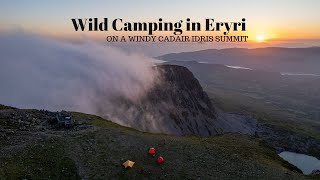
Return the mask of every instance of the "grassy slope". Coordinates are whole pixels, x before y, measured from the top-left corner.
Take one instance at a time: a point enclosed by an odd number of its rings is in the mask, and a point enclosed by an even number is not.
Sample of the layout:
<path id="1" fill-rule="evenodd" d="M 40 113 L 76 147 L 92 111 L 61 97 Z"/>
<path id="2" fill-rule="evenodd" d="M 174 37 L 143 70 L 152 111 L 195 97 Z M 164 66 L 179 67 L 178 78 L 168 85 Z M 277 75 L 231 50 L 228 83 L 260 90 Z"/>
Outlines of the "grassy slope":
<path id="1" fill-rule="evenodd" d="M 15 109 L 15 108 L 8 106 L 7 106 L 0 104 L 0 110 L 9 109 Z"/>
<path id="2" fill-rule="evenodd" d="M 14 153 L 12 157 L 2 159 L 3 163 L 0 167 L 0 177 L 11 179 L 39 179 L 48 178 L 57 179 L 66 178 L 75 179 L 79 178 L 77 171 L 77 168 L 72 160 L 65 155 L 64 154 L 66 146 L 66 142 L 60 138 L 49 138 L 46 142 L 36 143 L 32 143 Z"/>
<path id="3" fill-rule="evenodd" d="M 45 137 L 40 140 L 26 142 L 26 145 L 19 148 L 15 151 L 6 152 L 10 155 L 0 157 L 0 177 L 5 177 L 9 179 L 24 178 L 40 179 L 51 178 L 57 179 L 61 178 L 72 179 L 84 178 L 95 179 L 148 179 L 152 178 L 169 179 L 196 179 L 200 177 L 204 179 L 301 179 L 309 178 L 293 171 L 294 167 L 292 167 L 278 157 L 274 151 L 258 139 L 252 137 L 235 134 L 228 134 L 220 136 L 204 137 L 190 136 L 182 137 L 159 134 L 153 134 L 140 132 L 132 129 L 123 127 L 95 116 L 78 113 L 74 113 L 74 118 L 79 122 L 94 124 L 94 129 L 86 130 L 79 132 L 63 132 L 47 133 Z M 156 165 L 155 158 L 148 155 L 147 151 L 150 146 L 157 148 L 157 155 L 164 156 L 166 163 L 160 166 Z M 132 169 L 124 169 L 120 164 L 128 159 L 132 160 L 136 162 Z M 145 171 L 142 175 L 139 172 L 140 167 L 144 167 Z M 3 150 L 8 147 L 2 146 L 0 150 Z"/>

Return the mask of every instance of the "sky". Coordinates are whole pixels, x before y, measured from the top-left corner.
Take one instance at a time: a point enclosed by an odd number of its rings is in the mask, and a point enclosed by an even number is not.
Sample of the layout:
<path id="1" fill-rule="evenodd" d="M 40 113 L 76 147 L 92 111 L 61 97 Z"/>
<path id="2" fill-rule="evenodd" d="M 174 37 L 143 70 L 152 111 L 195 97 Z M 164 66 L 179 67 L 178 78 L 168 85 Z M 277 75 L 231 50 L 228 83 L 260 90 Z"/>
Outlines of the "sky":
<path id="1" fill-rule="evenodd" d="M 102 18 L 107 17 L 112 20 L 115 18 L 122 18 L 126 21 L 137 21 L 148 22 L 157 21 L 160 17 L 167 21 L 176 22 L 181 19 L 191 18 L 191 20 L 203 22 L 205 18 L 213 18 L 218 21 L 241 21 L 242 18 L 246 18 L 247 29 L 246 34 L 257 41 L 262 37 L 262 41 L 270 40 L 320 39 L 320 15 L 319 10 L 320 4 L 320 0 L 270 0 L 266 1 L 246 0 L 220 0 L 216 1 L 210 0 L 193 1 L 189 0 L 161 0 L 157 1 L 141 0 L 135 1 L 129 0 L 105 1 L 93 0 L 89 1 L 83 0 L 75 0 L 71 1 L 59 0 L 52 1 L 34 0 L 1 0 L 0 13 L 0 30 L 12 31 L 18 29 L 64 37 L 77 37 L 81 36 L 81 32 L 75 32 L 70 18 L 86 18 L 95 17 Z M 96 34 L 91 32 L 86 32 L 99 37 L 107 35 L 105 32 Z"/>

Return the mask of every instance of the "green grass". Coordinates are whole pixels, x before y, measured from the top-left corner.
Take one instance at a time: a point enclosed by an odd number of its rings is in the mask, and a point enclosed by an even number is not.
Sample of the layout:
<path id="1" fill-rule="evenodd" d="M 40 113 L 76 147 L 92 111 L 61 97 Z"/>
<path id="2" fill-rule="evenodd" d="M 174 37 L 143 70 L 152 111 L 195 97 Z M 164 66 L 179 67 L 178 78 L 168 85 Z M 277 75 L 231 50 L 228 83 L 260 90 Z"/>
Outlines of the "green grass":
<path id="1" fill-rule="evenodd" d="M 11 109 L 16 109 L 16 108 L 8 106 L 7 106 L 0 104 L 0 110 Z"/>
<path id="2" fill-rule="evenodd" d="M 32 143 L 28 144 L 25 148 L 18 151 L 11 157 L 2 159 L 3 162 L 0 168 L 0 177 L 5 177 L 9 179 L 63 179 L 80 179 L 77 173 L 77 169 L 73 161 L 65 155 L 65 146 L 66 142 L 59 138 L 51 138 L 46 141 L 41 143 Z"/>

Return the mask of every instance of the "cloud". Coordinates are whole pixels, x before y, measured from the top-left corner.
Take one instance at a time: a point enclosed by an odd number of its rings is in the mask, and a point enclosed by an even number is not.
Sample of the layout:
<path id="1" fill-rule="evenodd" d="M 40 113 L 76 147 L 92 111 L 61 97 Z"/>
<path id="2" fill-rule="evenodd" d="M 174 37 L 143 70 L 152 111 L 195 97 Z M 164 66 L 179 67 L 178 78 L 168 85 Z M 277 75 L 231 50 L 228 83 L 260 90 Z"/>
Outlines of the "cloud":
<path id="1" fill-rule="evenodd" d="M 1 32 L 0 37 L 0 103 L 14 106 L 22 108 L 33 108 L 53 110 L 70 110 L 96 114 L 101 113 L 101 109 L 106 114 L 113 109 L 112 102 L 114 98 L 119 96 L 134 101 L 144 95 L 153 85 L 157 75 L 152 68 L 153 65 L 151 59 L 138 55 L 132 54 L 128 54 L 116 48 L 86 40 L 84 40 L 80 43 L 72 43 L 45 37 L 40 35 L 23 32 Z"/>

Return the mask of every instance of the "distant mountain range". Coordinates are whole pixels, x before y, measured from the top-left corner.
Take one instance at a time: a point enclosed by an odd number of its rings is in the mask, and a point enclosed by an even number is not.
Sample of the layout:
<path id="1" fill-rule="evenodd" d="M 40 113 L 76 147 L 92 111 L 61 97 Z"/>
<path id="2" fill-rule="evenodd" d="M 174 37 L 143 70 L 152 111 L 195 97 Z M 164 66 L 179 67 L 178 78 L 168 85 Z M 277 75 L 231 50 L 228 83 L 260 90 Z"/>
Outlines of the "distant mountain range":
<path id="1" fill-rule="evenodd" d="M 320 47 L 298 48 L 289 48 L 272 47 L 264 48 L 249 49 L 243 48 L 217 49 L 211 49 L 192 52 L 174 53 L 168 54 L 161 56 L 155 58 L 166 61 L 194 61 L 206 63 L 221 64 L 232 66 L 239 66 L 248 68 L 253 69 L 277 72 L 302 73 L 305 74 L 320 74 Z"/>

